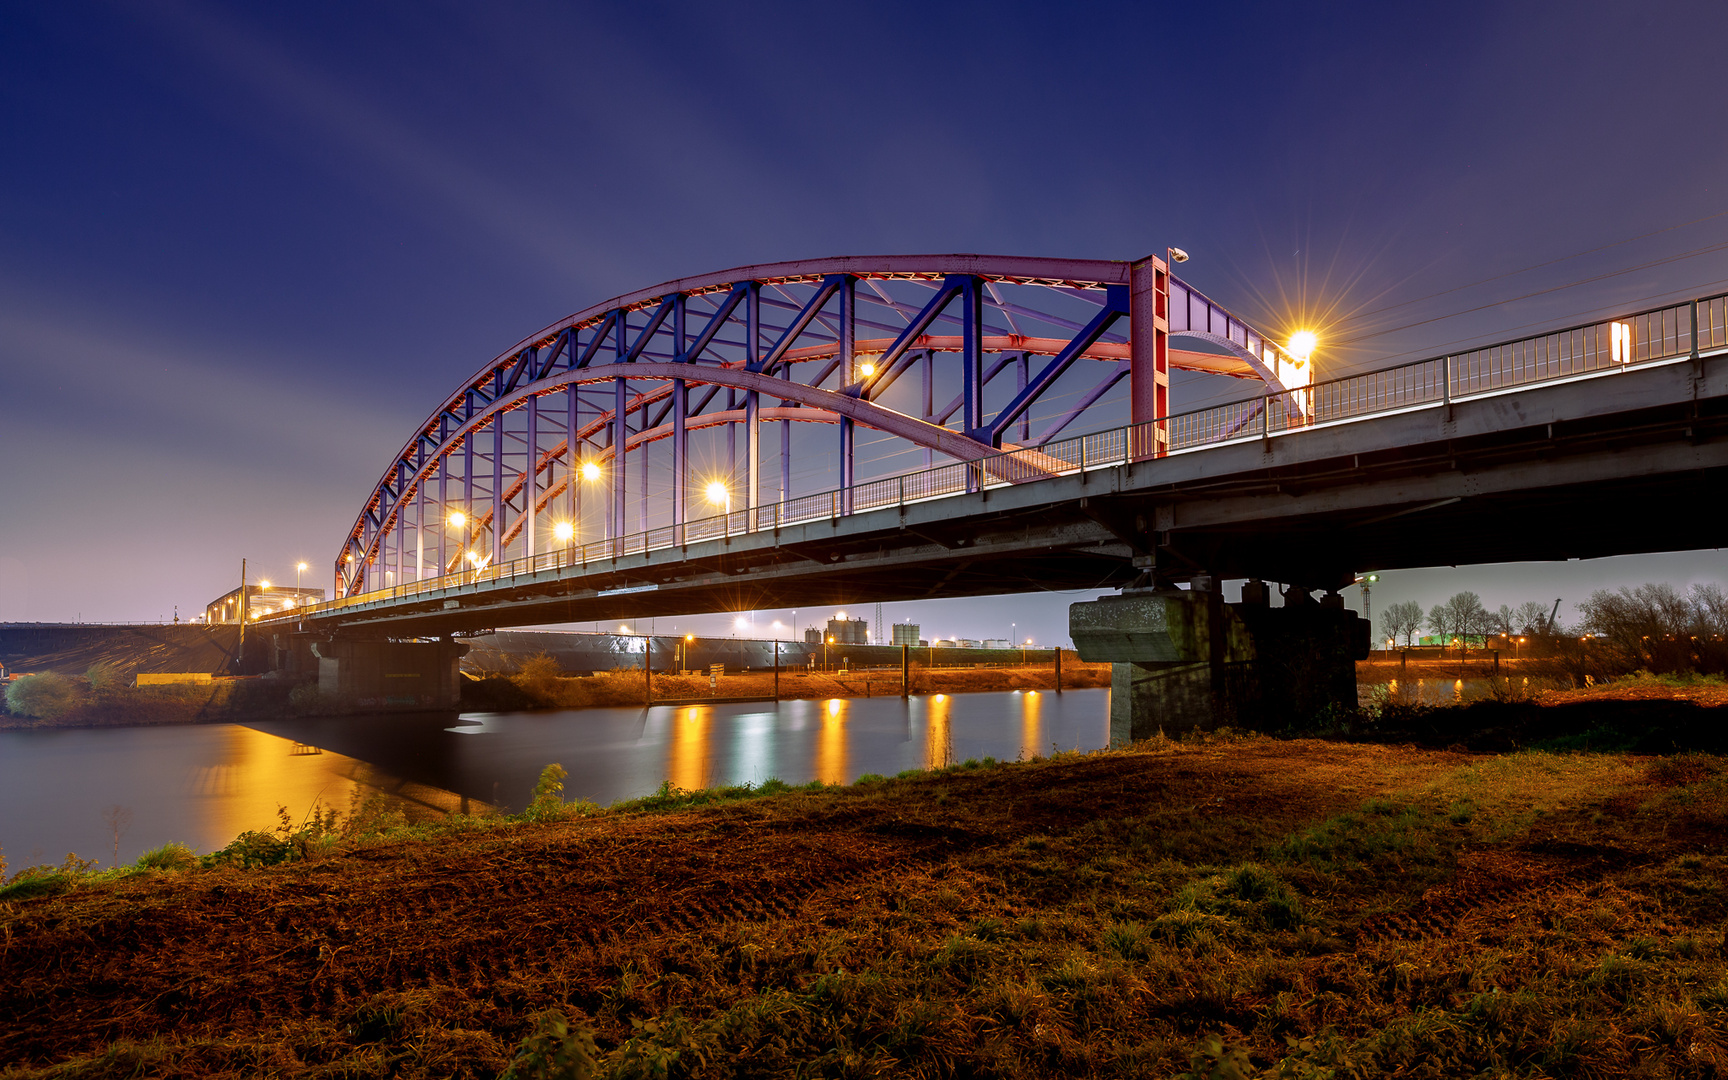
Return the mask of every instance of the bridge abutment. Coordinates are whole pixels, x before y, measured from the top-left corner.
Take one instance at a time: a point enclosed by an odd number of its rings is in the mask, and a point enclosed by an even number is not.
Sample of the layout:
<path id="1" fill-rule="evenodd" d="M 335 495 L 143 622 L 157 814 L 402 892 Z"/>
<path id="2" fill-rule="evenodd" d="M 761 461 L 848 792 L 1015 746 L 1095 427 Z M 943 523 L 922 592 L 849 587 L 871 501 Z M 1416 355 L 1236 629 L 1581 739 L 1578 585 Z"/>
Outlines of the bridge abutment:
<path id="1" fill-rule="evenodd" d="M 1123 745 L 1163 733 L 1169 736 L 1228 725 L 1275 730 L 1305 722 L 1333 707 L 1354 707 L 1356 690 L 1354 661 L 1367 655 L 1369 624 L 1331 600 L 1316 604 L 1304 591 L 1288 591 L 1286 607 L 1270 608 L 1263 585 L 1251 582 L 1243 603 L 1229 604 L 1203 580 L 1200 588 L 1187 591 L 1171 588 L 1136 590 L 1070 606 L 1071 633 L 1082 660 L 1112 662 L 1111 745 Z"/>

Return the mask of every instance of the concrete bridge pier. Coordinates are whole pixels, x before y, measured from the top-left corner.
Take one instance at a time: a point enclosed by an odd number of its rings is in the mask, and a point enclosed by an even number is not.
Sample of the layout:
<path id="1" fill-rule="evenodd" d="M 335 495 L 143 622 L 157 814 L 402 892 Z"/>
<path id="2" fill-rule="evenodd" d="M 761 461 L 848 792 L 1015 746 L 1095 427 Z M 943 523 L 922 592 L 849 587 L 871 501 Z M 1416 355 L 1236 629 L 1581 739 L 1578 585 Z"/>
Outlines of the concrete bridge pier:
<path id="1" fill-rule="evenodd" d="M 1169 736 L 1228 725 L 1273 731 L 1306 722 L 1334 707 L 1351 708 L 1356 702 L 1355 661 L 1368 655 L 1369 624 L 1345 608 L 1335 591 L 1317 604 L 1305 589 L 1287 589 L 1284 608 L 1271 608 L 1265 583 L 1249 581 L 1241 603 L 1225 603 L 1211 578 L 1199 577 L 1188 591 L 1171 587 L 1128 589 L 1116 596 L 1070 605 L 1070 630 L 1082 660 L 1112 663 L 1111 745 L 1124 745 L 1162 733 Z"/>
<path id="2" fill-rule="evenodd" d="M 396 641 L 335 637 L 310 641 L 310 653 L 316 660 L 317 685 L 322 697 L 344 711 L 369 712 L 396 710 L 456 710 L 460 703 L 459 659 L 469 651 L 467 644 L 447 639 Z"/>

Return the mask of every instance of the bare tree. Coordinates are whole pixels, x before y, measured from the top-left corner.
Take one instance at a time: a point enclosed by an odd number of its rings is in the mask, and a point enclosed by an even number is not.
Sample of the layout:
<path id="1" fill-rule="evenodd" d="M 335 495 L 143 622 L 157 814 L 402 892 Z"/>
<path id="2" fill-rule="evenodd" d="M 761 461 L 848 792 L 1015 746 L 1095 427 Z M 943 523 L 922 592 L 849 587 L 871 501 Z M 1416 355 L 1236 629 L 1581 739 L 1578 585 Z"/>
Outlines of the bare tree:
<path id="1" fill-rule="evenodd" d="M 1490 633 L 1509 637 L 1514 636 L 1519 632 L 1516 623 L 1516 614 L 1511 608 L 1504 604 L 1499 607 L 1498 611 L 1487 614 L 1488 629 Z"/>
<path id="2" fill-rule="evenodd" d="M 1520 633 L 1544 635 L 1553 632 L 1549 622 L 1550 606 L 1537 601 L 1526 601 L 1513 612 L 1513 630 Z"/>
<path id="3" fill-rule="evenodd" d="M 1461 645 L 1468 646 L 1468 637 L 1488 632 L 1489 616 L 1476 593 L 1464 591 L 1454 595 L 1445 602 L 1430 609 L 1428 623 L 1430 629 L 1443 638 L 1449 637 L 1458 639 Z"/>
<path id="4" fill-rule="evenodd" d="M 130 808 L 115 804 L 111 804 L 102 811 L 103 820 L 108 825 L 112 835 L 113 845 L 113 866 L 118 867 L 118 851 L 120 838 L 132 820 L 133 813 Z"/>
<path id="5" fill-rule="evenodd" d="M 1382 612 L 1382 624 L 1386 634 L 1394 640 L 1402 636 L 1406 645 L 1410 645 L 1412 637 L 1422 627 L 1423 613 L 1419 604 L 1414 601 L 1404 601 L 1388 605 Z"/>

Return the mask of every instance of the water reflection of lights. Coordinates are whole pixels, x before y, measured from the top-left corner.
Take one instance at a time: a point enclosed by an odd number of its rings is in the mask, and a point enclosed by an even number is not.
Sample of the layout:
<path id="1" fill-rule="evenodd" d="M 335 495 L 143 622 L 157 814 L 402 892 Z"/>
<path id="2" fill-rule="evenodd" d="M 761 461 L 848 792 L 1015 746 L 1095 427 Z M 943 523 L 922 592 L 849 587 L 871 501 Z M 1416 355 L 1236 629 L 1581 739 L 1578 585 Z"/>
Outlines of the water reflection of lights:
<path id="1" fill-rule="evenodd" d="M 712 722 L 712 708 L 703 706 L 693 706 L 676 711 L 674 716 L 668 744 L 668 779 L 673 786 L 687 790 L 696 790 L 709 785 L 709 744 Z"/>
<path id="2" fill-rule="evenodd" d="M 1025 758 L 1039 755 L 1045 742 L 1042 710 L 1043 700 L 1035 691 L 1026 693 L 1020 700 L 1021 722 L 1021 756 Z"/>
<path id="3" fill-rule="evenodd" d="M 848 741 L 845 721 L 850 703 L 840 699 L 830 699 L 827 703 L 826 716 L 817 734 L 814 768 L 815 778 L 829 784 L 844 784 L 848 782 Z"/>
<path id="4" fill-rule="evenodd" d="M 951 702 L 946 695 L 939 694 L 930 700 L 928 708 L 924 768 L 931 769 L 946 767 L 952 760 Z"/>

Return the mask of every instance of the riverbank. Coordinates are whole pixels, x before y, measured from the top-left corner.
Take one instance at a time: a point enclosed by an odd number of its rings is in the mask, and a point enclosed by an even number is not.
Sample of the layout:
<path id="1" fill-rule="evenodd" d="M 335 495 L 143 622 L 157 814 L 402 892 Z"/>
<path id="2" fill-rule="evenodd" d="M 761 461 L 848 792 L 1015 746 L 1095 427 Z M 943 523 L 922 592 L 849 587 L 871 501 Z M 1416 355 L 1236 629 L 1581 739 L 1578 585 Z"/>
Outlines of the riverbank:
<path id="1" fill-rule="evenodd" d="M 680 675 L 656 673 L 646 685 L 641 670 L 597 673 L 591 676 L 565 676 L 527 662 L 522 672 L 470 680 L 463 685 L 463 709 L 477 712 L 553 708 L 629 707 L 666 701 L 693 702 L 736 700 L 794 700 L 892 696 L 901 694 L 901 672 L 897 669 L 833 672 L 782 670 L 777 679 L 770 670 L 721 674 L 712 680 L 707 673 Z M 1020 666 L 937 668 L 914 665 L 910 673 L 912 694 L 946 694 L 1055 689 L 1055 668 L 1047 662 Z M 1110 664 L 1084 664 L 1069 657 L 1063 664 L 1062 681 L 1065 690 L 1110 686 Z"/>
<path id="2" fill-rule="evenodd" d="M 1728 967 L 1721 918 L 1728 905 L 1728 777 L 1721 758 L 1527 754 L 1492 756 L 1374 745 L 1219 738 L 1009 765 L 964 764 L 944 771 L 752 798 L 666 794 L 608 812 L 554 812 L 538 824 L 462 820 L 437 829 L 400 829 L 260 871 L 227 866 L 127 878 L 0 905 L 8 978 L 0 983 L 0 1057 L 9 1080 L 67 1074 L 498 1076 L 530 1032 L 547 1032 L 542 1046 L 600 1058 L 600 1075 L 741 1076 L 926 1074 L 1146 1076 L 1241 1062 L 1239 1073 L 1471 1076 L 1488 1071 L 1615 1075 L 1715 1075 L 1727 1068 Z"/>
<path id="3" fill-rule="evenodd" d="M 45 717 L 19 716 L 0 710 L 0 731 L 141 726 L 207 723 L 253 723 L 326 713 L 333 710 L 311 689 L 268 678 L 222 679 L 209 684 L 134 687 L 110 685 L 97 688 L 81 678 L 56 676 L 69 687 L 64 705 Z M 645 701 L 644 679 L 640 670 L 573 676 L 533 671 L 463 680 L 461 710 L 479 712 L 641 706 Z M 1055 674 L 1051 665 L 913 669 L 913 693 L 923 694 L 1055 689 Z M 695 702 L 772 699 L 776 683 L 771 671 L 722 674 L 711 687 L 708 675 L 653 675 L 651 700 Z M 900 671 L 823 672 L 781 671 L 777 696 L 787 700 L 887 696 L 900 694 Z M 1084 664 L 1070 659 L 1062 671 L 1066 690 L 1110 686 L 1109 664 Z"/>

